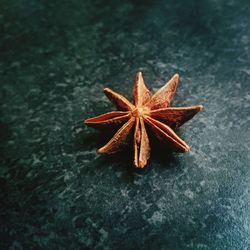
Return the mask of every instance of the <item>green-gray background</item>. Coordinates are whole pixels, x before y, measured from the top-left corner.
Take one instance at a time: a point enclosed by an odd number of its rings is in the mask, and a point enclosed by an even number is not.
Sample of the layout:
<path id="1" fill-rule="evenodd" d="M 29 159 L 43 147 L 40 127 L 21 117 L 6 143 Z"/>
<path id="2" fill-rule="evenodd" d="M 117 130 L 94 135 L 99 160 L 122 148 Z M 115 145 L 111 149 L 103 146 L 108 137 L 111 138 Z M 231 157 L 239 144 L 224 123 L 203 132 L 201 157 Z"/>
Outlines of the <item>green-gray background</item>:
<path id="1" fill-rule="evenodd" d="M 134 1 L 74 0 L 0 0 L 0 63 L 1 107 L 0 214 L 0 249 L 9 249 L 250 249 L 250 72 L 250 4 L 248 0 L 210 0 L 168 1 L 138 0 Z M 95 150 L 106 141 L 95 131 L 81 124 L 83 119 L 114 109 L 102 92 L 103 87 L 110 87 L 130 98 L 134 75 L 137 70 L 141 70 L 149 88 L 154 92 L 175 73 L 180 73 L 181 80 L 173 105 L 179 106 L 203 104 L 206 108 L 176 132 L 191 146 L 192 151 L 187 154 L 174 154 L 153 148 L 152 157 L 147 167 L 141 171 L 132 169 L 128 153 L 109 158 L 98 155 Z"/>

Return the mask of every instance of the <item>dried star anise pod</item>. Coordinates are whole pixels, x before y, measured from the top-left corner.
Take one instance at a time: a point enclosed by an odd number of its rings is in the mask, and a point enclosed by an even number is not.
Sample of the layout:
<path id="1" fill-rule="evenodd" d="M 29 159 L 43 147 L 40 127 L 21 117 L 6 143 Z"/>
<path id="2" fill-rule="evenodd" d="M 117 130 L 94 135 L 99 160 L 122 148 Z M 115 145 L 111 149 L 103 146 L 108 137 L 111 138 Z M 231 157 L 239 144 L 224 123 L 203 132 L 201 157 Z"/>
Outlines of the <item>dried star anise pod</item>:
<path id="1" fill-rule="evenodd" d="M 176 91 L 179 78 L 178 74 L 176 74 L 161 88 L 152 96 L 146 86 L 142 77 L 142 72 L 137 72 L 132 93 L 133 97 L 133 104 L 123 96 L 115 92 L 108 88 L 104 88 L 104 93 L 117 108 L 118 111 L 111 112 L 92 118 L 87 119 L 83 122 L 87 125 L 97 129 L 109 130 L 111 128 L 119 128 L 109 142 L 98 150 L 99 153 L 112 154 L 122 149 L 128 142 L 130 133 L 133 133 L 133 144 L 134 158 L 133 165 L 138 168 L 142 168 L 146 165 L 150 155 L 150 145 L 148 135 L 148 130 L 150 130 L 157 139 L 171 147 L 174 151 L 181 152 L 188 152 L 190 149 L 188 145 L 180 138 L 176 134 L 172 129 L 180 126 L 189 120 L 204 107 L 201 105 L 185 107 L 169 107 L 171 101 Z"/>

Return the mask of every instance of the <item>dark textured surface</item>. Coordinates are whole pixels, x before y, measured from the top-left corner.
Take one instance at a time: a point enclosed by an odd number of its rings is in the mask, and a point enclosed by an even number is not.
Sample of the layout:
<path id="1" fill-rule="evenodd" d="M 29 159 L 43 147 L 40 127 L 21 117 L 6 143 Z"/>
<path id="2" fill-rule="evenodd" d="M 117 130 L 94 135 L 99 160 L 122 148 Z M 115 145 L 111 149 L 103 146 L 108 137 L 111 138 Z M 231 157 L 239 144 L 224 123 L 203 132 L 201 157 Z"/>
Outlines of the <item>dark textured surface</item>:
<path id="1" fill-rule="evenodd" d="M 203 249 L 249 249 L 250 245 L 250 74 L 250 20 L 249 1 L 157 1 L 106 1 L 56 0 L 52 1 L 0 0 L 0 55 L 1 121 L 0 210 L 0 249 Z M 102 93 L 103 87 L 110 87 L 130 98 L 133 76 L 137 70 L 142 70 L 147 84 L 152 91 L 156 90 L 174 73 L 179 73 L 182 79 L 173 103 L 177 106 L 203 104 L 206 108 L 192 120 L 179 129 L 178 133 L 192 148 L 189 154 L 171 154 L 155 150 L 147 167 L 143 171 L 133 170 L 126 156 L 120 155 L 109 159 L 97 154 L 95 149 L 104 143 L 97 132 L 81 125 L 81 120 L 114 109 Z"/>

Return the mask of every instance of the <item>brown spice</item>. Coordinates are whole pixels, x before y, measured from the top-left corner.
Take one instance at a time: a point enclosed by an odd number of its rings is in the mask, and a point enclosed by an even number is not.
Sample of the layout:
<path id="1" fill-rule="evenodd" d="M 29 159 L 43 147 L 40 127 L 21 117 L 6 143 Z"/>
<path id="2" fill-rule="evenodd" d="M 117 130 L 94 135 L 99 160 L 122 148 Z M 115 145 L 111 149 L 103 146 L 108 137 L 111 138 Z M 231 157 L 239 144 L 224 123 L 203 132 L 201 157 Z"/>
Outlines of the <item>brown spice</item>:
<path id="1" fill-rule="evenodd" d="M 150 145 L 146 127 L 150 129 L 157 139 L 171 147 L 174 151 L 181 152 L 188 152 L 190 149 L 188 145 L 180 138 L 176 134 L 172 129 L 180 126 L 189 120 L 204 107 L 200 105 L 185 107 L 168 107 L 175 94 L 179 78 L 178 74 L 176 74 L 161 88 L 152 96 L 146 86 L 142 77 L 142 72 L 137 72 L 132 93 L 133 97 L 133 104 L 123 96 L 115 92 L 108 88 L 104 88 L 104 93 L 117 108 L 118 111 L 111 112 L 92 118 L 86 119 L 83 123 L 94 128 L 107 130 L 118 126 L 120 127 L 108 143 L 98 150 L 99 153 L 112 154 L 122 149 L 128 142 L 130 133 L 134 133 L 133 140 L 133 144 L 134 158 L 133 165 L 138 168 L 142 168 L 146 165 L 150 155 Z"/>

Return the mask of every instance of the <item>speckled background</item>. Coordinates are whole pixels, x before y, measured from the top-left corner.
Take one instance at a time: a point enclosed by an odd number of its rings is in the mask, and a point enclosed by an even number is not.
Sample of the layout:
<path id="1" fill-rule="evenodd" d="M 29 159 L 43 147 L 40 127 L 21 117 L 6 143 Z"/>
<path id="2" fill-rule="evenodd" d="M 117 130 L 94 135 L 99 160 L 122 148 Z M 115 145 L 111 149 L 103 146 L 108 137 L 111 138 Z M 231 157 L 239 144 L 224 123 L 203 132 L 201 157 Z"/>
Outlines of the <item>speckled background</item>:
<path id="1" fill-rule="evenodd" d="M 7 249 L 250 249 L 250 5 L 248 0 L 159 1 L 147 0 L 143 1 L 65 0 L 42 1 L 28 0 L 0 0 L 0 75 L 1 93 L 0 228 L 0 249 Z M 140 69 L 148 86 L 153 92 L 175 73 L 180 73 L 181 79 L 173 104 L 177 106 L 203 104 L 206 108 L 176 132 L 192 147 L 189 154 L 175 154 L 154 148 L 148 166 L 141 171 L 132 169 L 127 153 L 108 158 L 98 155 L 95 150 L 106 141 L 94 130 L 82 125 L 83 119 L 114 109 L 102 92 L 103 87 L 110 87 L 130 98 L 134 74 Z"/>

